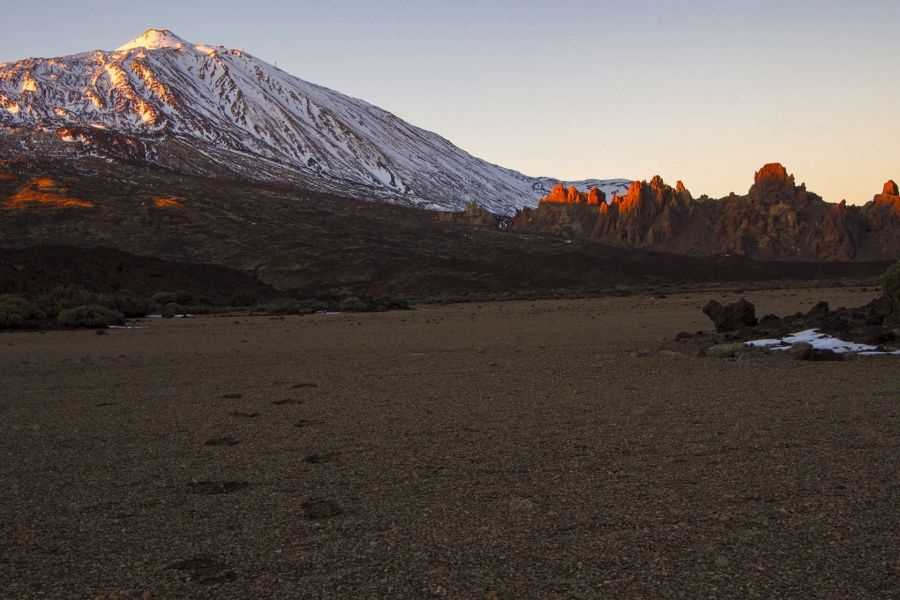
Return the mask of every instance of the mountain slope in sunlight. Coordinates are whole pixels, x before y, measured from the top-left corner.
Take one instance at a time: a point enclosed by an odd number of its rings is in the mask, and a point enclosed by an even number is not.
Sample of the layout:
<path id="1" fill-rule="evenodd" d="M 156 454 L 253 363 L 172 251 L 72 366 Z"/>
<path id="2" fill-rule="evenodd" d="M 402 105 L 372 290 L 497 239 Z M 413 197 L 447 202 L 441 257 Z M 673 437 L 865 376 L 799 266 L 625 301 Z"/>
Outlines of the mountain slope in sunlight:
<path id="1" fill-rule="evenodd" d="M 169 31 L 153 29 L 113 51 L 96 51 L 59 58 L 32 58 L 0 65 L 0 126 L 13 131 L 20 143 L 19 151 L 64 156 L 73 153 L 91 153 L 204 176 L 219 175 L 259 181 L 301 184 L 314 189 L 364 198 L 442 209 L 460 209 L 473 199 L 497 214 L 509 214 L 524 206 L 533 206 L 557 181 L 550 178 L 535 178 L 479 160 L 438 135 L 416 127 L 371 104 L 304 81 L 242 51 L 187 42 Z M 581 187 L 596 185 L 610 196 L 627 188 L 628 180 L 595 180 L 577 183 Z"/>

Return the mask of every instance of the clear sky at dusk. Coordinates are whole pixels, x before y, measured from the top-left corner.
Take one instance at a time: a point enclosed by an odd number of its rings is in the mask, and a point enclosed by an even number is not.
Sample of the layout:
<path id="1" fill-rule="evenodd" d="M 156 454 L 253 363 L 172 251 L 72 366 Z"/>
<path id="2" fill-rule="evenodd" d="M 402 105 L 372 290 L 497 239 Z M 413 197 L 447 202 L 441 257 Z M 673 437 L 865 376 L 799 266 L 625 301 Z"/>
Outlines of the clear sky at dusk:
<path id="1" fill-rule="evenodd" d="M 244 49 L 296 76 L 369 101 L 421 127 L 435 131 L 478 157 L 530 174 L 572 179 L 592 177 L 646 179 L 658 173 L 671 182 L 681 178 L 694 195 L 744 193 L 752 182 L 753 171 L 766 162 L 780 162 L 828 201 L 867 202 L 888 178 L 900 179 L 900 52 L 897 45 L 900 11 L 898 0 L 690 1 L 425 1 L 160 1 L 135 3 L 98 1 L 3 3 L 4 32 L 0 39 L 0 63 L 30 56 L 56 56 L 94 49 L 113 49 L 151 27 L 168 28 L 187 40 Z"/>

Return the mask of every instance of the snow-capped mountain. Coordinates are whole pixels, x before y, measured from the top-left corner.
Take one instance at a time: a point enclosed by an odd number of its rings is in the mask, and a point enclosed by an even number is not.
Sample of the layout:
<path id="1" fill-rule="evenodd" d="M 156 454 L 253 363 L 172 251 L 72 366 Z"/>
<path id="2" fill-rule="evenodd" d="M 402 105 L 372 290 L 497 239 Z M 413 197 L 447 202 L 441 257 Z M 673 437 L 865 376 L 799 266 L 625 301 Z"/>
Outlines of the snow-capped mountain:
<path id="1" fill-rule="evenodd" d="M 95 51 L 53 59 L 33 58 L 0 65 L 0 127 L 18 137 L 41 133 L 65 146 L 65 153 L 95 154 L 138 160 L 183 172 L 207 175 L 220 174 L 265 181 L 300 182 L 315 189 L 441 209 L 460 209 L 473 199 L 493 212 L 507 215 L 524 206 L 532 206 L 558 181 L 551 178 L 535 178 L 479 160 L 433 132 L 422 130 L 375 106 L 296 78 L 242 51 L 186 42 L 168 30 L 151 30 L 113 51 Z M 626 191 L 629 181 L 620 179 L 575 182 L 576 187 L 597 186 L 609 196 Z"/>

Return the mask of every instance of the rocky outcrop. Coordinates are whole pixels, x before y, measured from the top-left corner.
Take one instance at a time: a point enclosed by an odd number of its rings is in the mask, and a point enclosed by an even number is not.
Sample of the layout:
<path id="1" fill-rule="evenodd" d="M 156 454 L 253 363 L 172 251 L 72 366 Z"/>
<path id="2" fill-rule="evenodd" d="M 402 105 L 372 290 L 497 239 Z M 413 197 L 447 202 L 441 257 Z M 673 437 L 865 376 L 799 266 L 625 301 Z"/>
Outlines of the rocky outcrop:
<path id="1" fill-rule="evenodd" d="M 874 196 L 873 200 L 867 203 L 860 209 L 861 219 L 867 233 L 867 247 L 869 252 L 874 255 L 882 255 L 888 258 L 898 258 L 900 254 L 900 203 L 900 195 L 897 184 L 892 180 L 885 182 L 882 193 Z"/>
<path id="2" fill-rule="evenodd" d="M 874 196 L 873 201 L 866 205 L 871 210 L 877 209 L 885 211 L 887 213 L 900 214 L 900 191 L 898 191 L 898 186 L 893 180 L 889 180 L 884 185 L 882 193 Z"/>
<path id="3" fill-rule="evenodd" d="M 721 356 L 727 354 L 728 346 L 753 340 L 781 340 L 811 330 L 848 342 L 873 346 L 871 352 L 893 352 L 900 340 L 900 324 L 891 313 L 889 302 L 882 296 L 861 307 L 831 309 L 827 302 L 819 302 L 806 313 L 799 312 L 781 317 L 769 313 L 757 321 L 754 305 L 744 299 L 724 306 L 713 299 L 703 308 L 703 312 L 713 320 L 717 335 L 712 336 L 701 333 L 694 335 L 682 331 L 676 338 L 678 342 L 687 343 L 692 340 L 701 344 L 701 353 Z M 823 356 L 810 353 L 811 343 L 795 342 L 790 348 L 790 354 L 801 360 L 822 360 Z M 781 346 L 780 350 L 787 350 L 786 342 L 771 345 Z M 747 346 L 742 351 L 752 351 Z"/>
<path id="4" fill-rule="evenodd" d="M 651 247 L 672 242 L 694 224 L 694 220 L 702 218 L 697 209 L 691 195 L 680 181 L 675 188 L 668 186 L 659 176 L 655 176 L 649 183 L 645 181 L 634 181 L 625 196 L 614 196 L 609 204 L 600 208 L 600 214 L 592 234 L 593 239 L 619 245 L 638 247 Z"/>
<path id="5" fill-rule="evenodd" d="M 525 208 L 517 212 L 512 222 L 512 229 L 540 231 L 569 238 L 589 236 L 596 222 L 599 211 L 607 207 L 605 193 L 593 186 L 583 193 L 574 186 L 567 188 L 559 182 L 539 203 L 535 209 Z"/>
<path id="6" fill-rule="evenodd" d="M 579 213 L 579 227 L 563 226 L 562 221 L 571 222 L 574 215 L 548 211 L 539 216 L 527 214 L 513 222 L 513 228 L 536 230 L 577 237 L 580 231 L 587 231 L 591 239 L 611 245 L 644 248 L 691 255 L 737 255 L 766 260 L 823 260 L 827 261 L 888 260 L 900 257 L 900 196 L 893 180 L 886 183 L 882 192 L 864 206 L 828 203 L 796 181 L 783 165 L 770 162 L 755 173 L 753 185 L 745 196 L 732 195 L 716 200 L 695 200 L 680 180 L 673 189 L 658 176 L 648 181 L 635 181 L 624 196 L 614 195 L 608 203 L 600 203 L 592 228 L 587 224 L 585 213 Z M 542 204 L 586 206 L 587 202 L 577 192 L 558 186 Z"/>
<path id="7" fill-rule="evenodd" d="M 598 206 L 605 203 L 605 193 L 595 187 L 590 188 L 585 192 L 580 191 L 574 186 L 570 186 L 567 190 L 563 183 L 557 183 L 547 195 L 539 201 L 539 205 L 567 204 L 576 205 Z"/>
<path id="8" fill-rule="evenodd" d="M 437 212 L 436 219 L 441 222 L 449 223 L 458 225 L 481 226 L 491 227 L 497 225 L 499 218 L 482 206 L 476 201 L 472 200 L 463 212 Z"/>
<path id="9" fill-rule="evenodd" d="M 832 206 L 816 195 L 807 191 L 805 185 L 796 185 L 794 178 L 782 165 L 775 163 L 766 165 L 756 173 L 753 185 L 745 197 L 732 196 L 721 200 L 715 208 L 721 208 L 712 237 L 714 241 L 714 253 L 745 255 L 765 259 L 806 259 L 849 260 L 854 257 L 855 248 L 847 243 L 852 234 L 845 229 L 850 223 L 840 208 L 826 220 L 825 215 Z"/>
<path id="10" fill-rule="evenodd" d="M 718 333 L 734 331 L 747 327 L 757 326 L 758 321 L 756 317 L 754 305 L 742 298 L 736 302 L 724 305 L 714 300 L 709 301 L 702 310 L 714 323 L 715 329 Z"/>

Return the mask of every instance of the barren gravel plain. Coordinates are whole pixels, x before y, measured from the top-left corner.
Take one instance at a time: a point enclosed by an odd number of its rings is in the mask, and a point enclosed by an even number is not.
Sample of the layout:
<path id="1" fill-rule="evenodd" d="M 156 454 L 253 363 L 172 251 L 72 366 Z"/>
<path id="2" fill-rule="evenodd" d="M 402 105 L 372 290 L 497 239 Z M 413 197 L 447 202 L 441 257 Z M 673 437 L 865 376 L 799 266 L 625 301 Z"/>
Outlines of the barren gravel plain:
<path id="1" fill-rule="evenodd" d="M 735 300 L 736 294 L 706 292 L 655 299 L 645 296 L 574 300 L 426 306 L 404 312 L 275 318 L 231 315 L 141 322 L 139 330 L 0 334 L 0 598 L 895 598 L 900 596 L 900 483 L 900 360 L 877 356 L 841 362 L 803 362 L 760 352 L 734 360 L 695 356 L 695 348 L 670 341 L 677 332 L 712 328 L 700 309 L 708 299 Z M 746 292 L 761 314 L 808 310 L 818 299 L 849 306 L 869 302 L 875 292 L 854 288 Z"/>

